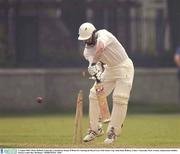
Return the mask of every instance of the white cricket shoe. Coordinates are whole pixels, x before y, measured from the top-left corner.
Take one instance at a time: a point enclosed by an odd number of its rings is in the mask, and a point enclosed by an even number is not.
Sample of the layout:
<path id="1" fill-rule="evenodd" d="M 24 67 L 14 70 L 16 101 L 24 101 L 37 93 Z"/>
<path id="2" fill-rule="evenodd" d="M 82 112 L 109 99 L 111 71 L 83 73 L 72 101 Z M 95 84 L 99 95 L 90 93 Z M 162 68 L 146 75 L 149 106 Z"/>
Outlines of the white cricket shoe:
<path id="1" fill-rule="evenodd" d="M 114 127 L 111 127 L 111 128 L 107 134 L 107 137 L 104 141 L 105 144 L 111 144 L 115 141 L 117 137 L 115 133 L 114 132 Z"/>
<path id="2" fill-rule="evenodd" d="M 90 129 L 88 130 L 88 134 L 84 137 L 83 141 L 86 142 L 92 141 L 93 140 L 97 137 L 102 136 L 104 133 L 103 129 L 101 128 L 100 127 L 96 133 L 95 131 Z"/>

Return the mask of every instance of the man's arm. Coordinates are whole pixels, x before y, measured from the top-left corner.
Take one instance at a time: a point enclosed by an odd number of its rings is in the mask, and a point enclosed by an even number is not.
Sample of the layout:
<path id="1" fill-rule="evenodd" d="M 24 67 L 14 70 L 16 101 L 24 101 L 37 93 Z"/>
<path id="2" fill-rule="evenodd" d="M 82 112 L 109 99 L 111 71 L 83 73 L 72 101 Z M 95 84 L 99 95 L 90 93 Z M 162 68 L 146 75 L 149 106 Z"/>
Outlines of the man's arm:
<path id="1" fill-rule="evenodd" d="M 180 69 L 180 54 L 175 54 L 174 56 L 174 60 L 178 68 L 179 67 Z"/>
<path id="2" fill-rule="evenodd" d="M 95 64 L 99 61 L 102 54 L 104 50 L 104 43 L 102 41 L 98 41 L 97 43 L 95 55 L 93 59 L 92 64 L 94 64 L 95 62 Z"/>

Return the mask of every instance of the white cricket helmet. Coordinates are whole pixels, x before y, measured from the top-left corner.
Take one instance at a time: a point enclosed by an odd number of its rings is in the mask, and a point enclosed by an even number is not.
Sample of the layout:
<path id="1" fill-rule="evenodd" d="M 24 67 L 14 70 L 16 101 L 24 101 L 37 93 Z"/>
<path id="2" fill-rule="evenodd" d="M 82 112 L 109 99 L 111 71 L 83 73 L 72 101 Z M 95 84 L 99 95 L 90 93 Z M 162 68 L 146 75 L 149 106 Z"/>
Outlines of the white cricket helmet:
<path id="1" fill-rule="evenodd" d="M 80 27 L 79 30 L 79 35 L 78 40 L 86 40 L 90 38 L 91 37 L 93 33 L 96 29 L 93 24 L 86 22 L 87 23 L 83 23 Z"/>

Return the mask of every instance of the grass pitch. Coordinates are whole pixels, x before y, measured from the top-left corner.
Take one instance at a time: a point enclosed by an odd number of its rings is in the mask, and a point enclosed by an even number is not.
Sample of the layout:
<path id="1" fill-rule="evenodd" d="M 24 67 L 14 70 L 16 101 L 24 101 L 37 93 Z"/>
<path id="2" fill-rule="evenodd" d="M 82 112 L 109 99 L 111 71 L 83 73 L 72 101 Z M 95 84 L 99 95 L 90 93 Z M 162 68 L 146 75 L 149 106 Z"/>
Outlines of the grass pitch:
<path id="1" fill-rule="evenodd" d="M 104 138 L 105 140 L 105 135 L 100 137 L 89 143 L 77 144 L 76 145 L 72 144 L 74 124 L 74 115 L 50 114 L 40 115 L 12 115 L 10 116 L 0 115 L 0 148 L 14 147 L 19 148 L 23 147 L 28 148 L 28 147 L 35 148 L 39 147 L 46 148 L 44 147 L 53 148 L 68 148 L 72 147 L 93 148 L 126 148 L 124 147 L 133 148 L 163 148 L 176 147 L 180 148 L 180 114 L 128 114 L 128 115 L 124 124 L 123 131 L 121 135 L 113 145 L 107 145 L 103 144 Z M 88 124 L 88 117 L 84 115 L 83 122 L 83 131 L 85 136 L 87 130 Z M 107 124 L 103 126 L 106 131 Z"/>

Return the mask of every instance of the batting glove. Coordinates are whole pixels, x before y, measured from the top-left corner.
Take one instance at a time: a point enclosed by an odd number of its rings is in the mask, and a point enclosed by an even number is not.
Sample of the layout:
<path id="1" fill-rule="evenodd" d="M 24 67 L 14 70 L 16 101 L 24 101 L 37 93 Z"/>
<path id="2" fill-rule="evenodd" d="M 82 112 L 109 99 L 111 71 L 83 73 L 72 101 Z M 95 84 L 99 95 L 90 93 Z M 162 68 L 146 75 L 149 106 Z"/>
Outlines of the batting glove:
<path id="1" fill-rule="evenodd" d="M 96 75 L 99 71 L 99 70 L 94 62 L 93 64 L 92 64 L 88 67 L 88 71 L 91 76 L 92 76 Z"/>
<path id="2" fill-rule="evenodd" d="M 103 77 L 103 73 L 102 72 L 98 72 L 96 75 L 97 80 L 101 81 L 102 83 Z"/>

